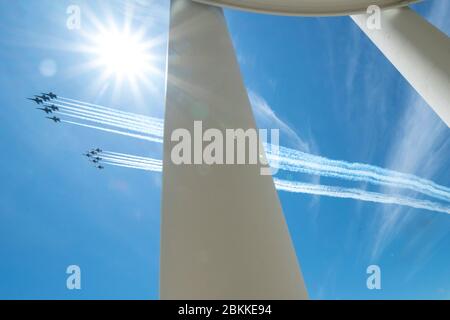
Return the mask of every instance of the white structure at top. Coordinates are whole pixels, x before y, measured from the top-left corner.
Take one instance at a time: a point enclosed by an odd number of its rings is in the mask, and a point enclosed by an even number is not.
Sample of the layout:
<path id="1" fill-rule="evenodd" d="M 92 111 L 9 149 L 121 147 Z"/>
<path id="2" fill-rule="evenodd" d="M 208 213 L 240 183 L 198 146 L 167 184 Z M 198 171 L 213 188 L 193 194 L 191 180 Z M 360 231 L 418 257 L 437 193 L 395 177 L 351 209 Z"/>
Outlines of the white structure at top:
<path id="1" fill-rule="evenodd" d="M 299 16 L 321 16 L 348 15 L 365 12 L 370 5 L 376 5 L 384 9 L 393 8 L 407 5 L 422 0 L 194 0 L 194 1 L 206 4 L 232 8 L 256 12 L 273 14 Z"/>

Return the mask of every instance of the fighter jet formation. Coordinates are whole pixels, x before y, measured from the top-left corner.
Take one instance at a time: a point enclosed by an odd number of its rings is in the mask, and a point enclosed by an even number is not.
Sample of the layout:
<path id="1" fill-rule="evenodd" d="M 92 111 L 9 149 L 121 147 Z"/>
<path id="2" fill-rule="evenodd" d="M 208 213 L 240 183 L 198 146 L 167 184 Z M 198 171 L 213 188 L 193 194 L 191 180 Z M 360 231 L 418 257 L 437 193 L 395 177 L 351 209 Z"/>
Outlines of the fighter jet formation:
<path id="1" fill-rule="evenodd" d="M 33 97 L 27 99 L 36 103 L 39 107 L 35 109 L 40 110 L 47 115 L 53 115 L 44 117 L 56 123 L 61 123 L 61 118 L 52 114 L 56 113 L 60 113 L 60 107 L 57 106 L 61 104 L 62 101 L 58 100 L 58 95 L 50 91 L 51 92 L 46 93 L 42 93 L 39 95 L 33 95 Z M 102 165 L 102 157 L 100 156 L 103 150 L 99 148 L 96 148 L 86 152 L 86 153 L 82 155 L 87 157 L 92 164 L 99 170 L 105 169 L 104 165 Z"/>
<path id="2" fill-rule="evenodd" d="M 53 100 L 58 98 L 58 96 L 52 92 L 48 92 L 50 93 L 41 93 L 41 95 L 36 95 L 35 94 L 33 98 L 26 98 L 29 100 L 33 101 L 38 105 L 43 105 L 43 107 L 41 108 L 37 108 L 35 109 L 41 110 L 47 114 L 51 114 L 57 111 L 59 111 L 59 107 L 55 106 L 55 104 L 50 104 L 49 102 Z M 55 116 L 51 117 L 46 117 L 46 118 L 55 122 L 56 123 L 61 122 L 61 119 Z"/>
<path id="3" fill-rule="evenodd" d="M 103 152 L 102 149 L 98 148 L 85 152 L 87 153 L 83 154 L 85 156 L 89 159 L 89 161 L 93 163 L 97 169 L 102 170 L 104 169 L 104 166 L 101 165 L 102 157 L 100 157 L 101 153 Z"/>

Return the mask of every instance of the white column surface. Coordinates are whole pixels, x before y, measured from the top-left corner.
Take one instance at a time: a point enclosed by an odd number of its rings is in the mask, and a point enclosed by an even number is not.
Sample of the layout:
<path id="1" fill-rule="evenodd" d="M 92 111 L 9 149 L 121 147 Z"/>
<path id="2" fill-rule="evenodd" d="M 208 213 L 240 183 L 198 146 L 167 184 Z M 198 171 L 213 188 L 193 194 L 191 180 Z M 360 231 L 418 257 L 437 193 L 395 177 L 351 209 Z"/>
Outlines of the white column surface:
<path id="1" fill-rule="evenodd" d="M 175 165 L 171 160 L 171 151 L 176 142 L 171 142 L 171 133 L 178 128 L 185 128 L 193 134 L 194 120 L 203 121 L 203 129 L 216 128 L 220 130 L 240 128 L 244 129 L 255 128 L 255 122 L 223 14 L 222 9 L 184 0 L 172 0 L 171 12 L 165 120 L 161 240 L 160 295 L 161 299 L 297 299 L 308 298 L 297 259 L 272 178 L 260 175 L 260 165 Z"/>
<path id="2" fill-rule="evenodd" d="M 356 23 L 423 98 L 428 104 L 445 123 L 450 127 L 450 39 L 442 32 L 429 23 L 423 18 L 408 7 L 382 11 L 381 20 L 381 30 L 369 29 L 367 25 L 367 14 L 351 16 Z"/>

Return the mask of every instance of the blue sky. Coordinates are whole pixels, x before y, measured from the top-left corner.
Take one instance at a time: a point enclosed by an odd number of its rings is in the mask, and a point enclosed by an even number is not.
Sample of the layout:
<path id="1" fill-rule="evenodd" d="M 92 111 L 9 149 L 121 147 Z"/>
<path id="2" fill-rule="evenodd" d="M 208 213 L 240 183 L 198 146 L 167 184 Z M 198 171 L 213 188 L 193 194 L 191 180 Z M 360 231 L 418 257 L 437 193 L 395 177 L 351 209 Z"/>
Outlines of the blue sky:
<path id="1" fill-rule="evenodd" d="M 164 113 L 164 78 L 168 23 L 167 1 L 134 1 L 146 9 L 133 17 L 132 30 L 145 29 L 145 40 L 151 42 L 155 69 L 150 81 L 139 85 L 140 96 L 135 94 L 131 85 L 125 81 L 120 87 L 115 87 L 114 79 L 102 79 L 99 68 L 83 68 L 93 55 L 76 49 L 97 31 L 95 23 L 122 25 L 126 16 L 125 1 L 0 1 L 0 83 L 2 155 L 0 159 L 0 298 L 74 299 L 119 298 L 158 299 L 160 203 L 161 174 L 111 167 L 100 173 L 80 155 L 87 149 L 99 146 L 110 150 L 161 159 L 161 145 L 64 124 L 56 126 L 48 121 L 24 98 L 45 90 L 51 90 L 67 97 L 113 107 L 121 110 L 162 118 Z M 348 17 L 318 18 L 301 18 L 260 15 L 227 10 L 225 14 L 245 82 L 260 126 L 281 128 L 281 145 L 333 159 L 370 164 L 416 175 L 446 186 L 450 186 L 450 135 L 448 129 L 396 70 Z M 450 255 L 450 217 L 445 214 L 399 206 L 284 192 L 279 194 L 310 296 L 314 299 L 431 298 L 450 299 Z M 450 3 L 444 0 L 431 0 L 412 6 L 416 11 L 449 35 L 450 31 Z M 382 272 L 382 290 L 372 292 L 366 288 L 366 267 L 372 264 L 380 265 Z M 66 7 L 76 3 L 82 10 L 82 32 L 66 29 Z M 66 290 L 66 266 L 78 264 L 82 271 L 82 291 Z M 333 179 L 299 175 L 292 177 L 314 183 L 333 184 Z M 348 182 L 348 186 L 389 193 L 390 189 Z M 42 73 L 42 61 L 50 61 L 54 68 L 52 77 Z"/>

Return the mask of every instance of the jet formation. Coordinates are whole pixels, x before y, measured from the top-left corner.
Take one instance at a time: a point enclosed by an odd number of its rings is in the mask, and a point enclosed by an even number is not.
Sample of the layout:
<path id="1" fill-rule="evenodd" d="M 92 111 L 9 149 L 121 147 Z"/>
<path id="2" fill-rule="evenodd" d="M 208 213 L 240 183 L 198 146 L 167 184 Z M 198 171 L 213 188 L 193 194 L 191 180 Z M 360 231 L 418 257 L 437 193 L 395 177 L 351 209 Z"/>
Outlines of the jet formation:
<path id="1" fill-rule="evenodd" d="M 103 159 L 102 160 L 101 154 L 103 151 L 102 149 L 98 148 L 88 151 L 84 154 L 83 155 L 89 159 L 89 161 L 93 163 L 97 169 L 102 170 L 104 169 L 104 166 L 100 164 Z"/>
<path id="2" fill-rule="evenodd" d="M 35 109 L 43 111 L 47 115 L 49 115 L 44 117 L 56 123 L 60 123 L 62 119 L 54 115 L 54 113 L 58 113 L 60 110 L 58 106 L 53 103 L 52 104 L 53 100 L 58 99 L 58 96 L 52 92 L 42 93 L 39 95 L 35 95 L 31 98 L 27 98 L 27 99 L 35 102 L 39 107 Z M 101 156 L 103 149 L 98 148 L 85 152 L 84 156 L 88 158 L 90 162 L 94 164 L 97 169 L 102 170 L 106 168 L 102 164 L 103 160 Z"/>
<path id="3" fill-rule="evenodd" d="M 56 94 L 52 92 L 47 92 L 49 93 L 41 93 L 41 95 L 36 95 L 35 94 L 33 98 L 26 98 L 29 100 L 34 101 L 37 105 L 41 105 L 44 107 L 35 108 L 44 112 L 48 115 L 53 113 L 59 111 L 59 106 L 58 108 L 55 104 L 49 103 L 53 100 L 59 98 Z M 61 122 L 61 119 L 55 116 L 51 117 L 46 117 L 46 118 L 55 122 L 56 123 Z"/>

